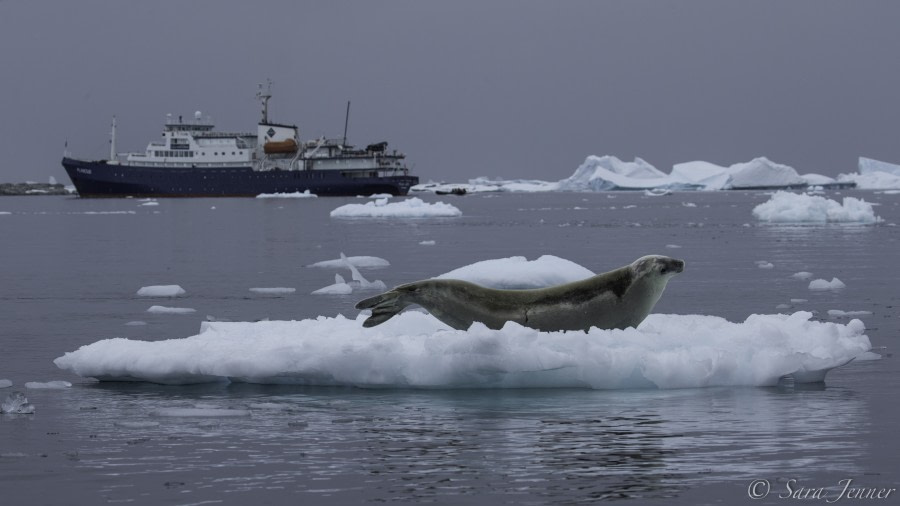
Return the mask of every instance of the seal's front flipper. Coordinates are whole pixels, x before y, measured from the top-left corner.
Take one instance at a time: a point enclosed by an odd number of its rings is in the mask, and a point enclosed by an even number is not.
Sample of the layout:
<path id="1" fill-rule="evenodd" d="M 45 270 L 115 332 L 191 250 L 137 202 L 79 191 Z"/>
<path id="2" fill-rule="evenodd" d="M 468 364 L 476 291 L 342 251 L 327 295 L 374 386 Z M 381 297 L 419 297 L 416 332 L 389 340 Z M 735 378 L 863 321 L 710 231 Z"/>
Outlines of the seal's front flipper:
<path id="1" fill-rule="evenodd" d="M 401 293 L 395 289 L 384 293 L 361 301 L 356 304 L 356 309 L 372 309 L 372 315 L 364 321 L 363 326 L 369 328 L 381 324 L 394 316 L 404 309 L 409 303 L 402 300 Z"/>

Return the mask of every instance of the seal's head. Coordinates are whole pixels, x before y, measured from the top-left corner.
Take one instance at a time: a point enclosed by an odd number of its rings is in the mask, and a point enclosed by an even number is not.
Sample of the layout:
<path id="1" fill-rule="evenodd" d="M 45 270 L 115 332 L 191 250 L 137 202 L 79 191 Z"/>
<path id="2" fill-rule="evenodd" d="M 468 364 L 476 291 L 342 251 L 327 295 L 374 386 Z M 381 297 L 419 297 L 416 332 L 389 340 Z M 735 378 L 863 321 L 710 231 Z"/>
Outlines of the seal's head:
<path id="1" fill-rule="evenodd" d="M 644 278 L 648 276 L 661 279 L 666 283 L 673 275 L 683 272 L 685 264 L 683 260 L 676 259 L 660 255 L 647 255 L 636 260 L 631 264 L 635 279 Z"/>

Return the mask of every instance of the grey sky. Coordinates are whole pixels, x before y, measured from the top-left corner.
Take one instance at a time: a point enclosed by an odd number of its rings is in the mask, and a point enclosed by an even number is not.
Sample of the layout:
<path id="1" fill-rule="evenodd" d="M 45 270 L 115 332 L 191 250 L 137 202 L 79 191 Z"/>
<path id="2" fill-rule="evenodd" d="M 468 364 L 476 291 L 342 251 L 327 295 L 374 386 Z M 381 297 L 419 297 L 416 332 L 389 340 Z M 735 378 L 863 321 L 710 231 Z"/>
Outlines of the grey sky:
<path id="1" fill-rule="evenodd" d="M 341 135 L 345 102 L 352 100 L 350 141 L 358 145 L 383 140 L 406 152 L 421 179 L 460 181 L 477 176 L 555 180 L 569 176 L 588 154 L 641 157 L 668 173 L 673 163 L 700 159 L 727 165 L 763 155 L 806 172 L 830 175 L 855 171 L 858 155 L 900 163 L 900 102 L 900 2 L 886 1 L 445 1 L 194 1 L 0 0 L 0 181 L 45 180 L 51 175 L 69 183 L 59 163 L 66 138 L 73 155 L 94 158 L 106 156 L 110 116 L 118 115 L 119 151 L 143 151 L 147 142 L 158 139 L 166 113 L 189 115 L 198 109 L 212 116 L 220 130 L 253 131 L 259 118 L 255 84 L 271 77 L 275 83 L 270 118 L 300 125 L 302 138 Z"/>

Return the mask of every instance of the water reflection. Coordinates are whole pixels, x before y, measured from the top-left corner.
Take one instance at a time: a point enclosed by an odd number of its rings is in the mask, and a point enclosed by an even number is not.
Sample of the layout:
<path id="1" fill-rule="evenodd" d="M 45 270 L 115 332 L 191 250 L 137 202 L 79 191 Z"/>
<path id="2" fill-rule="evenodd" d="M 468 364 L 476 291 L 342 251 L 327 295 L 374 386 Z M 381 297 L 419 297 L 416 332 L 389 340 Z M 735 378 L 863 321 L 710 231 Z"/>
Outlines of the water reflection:
<path id="1" fill-rule="evenodd" d="M 110 496 L 125 500 L 142 494 L 141 477 L 177 475 L 182 496 L 201 491 L 205 499 L 226 494 L 277 489 L 335 499 L 362 492 L 371 500 L 435 500 L 439 498 L 493 495 L 510 498 L 564 498 L 570 502 L 617 498 L 677 496 L 680 490 L 711 482 L 800 473 L 805 469 L 851 473 L 866 450 L 867 405 L 854 391 L 836 388 L 796 389 L 789 385 L 777 388 L 713 389 L 615 392 L 566 390 L 503 391 L 380 391 L 240 385 L 167 388 L 149 385 L 105 384 L 82 390 L 95 411 L 63 413 L 81 434 L 93 435 L 78 448 L 78 467 L 101 475 L 132 476 L 135 487 L 107 490 Z M 150 417 L 155 408 L 197 406 L 251 410 L 251 417 L 208 419 Z M 159 422 L 159 426 L 119 424 L 122 420 Z"/>

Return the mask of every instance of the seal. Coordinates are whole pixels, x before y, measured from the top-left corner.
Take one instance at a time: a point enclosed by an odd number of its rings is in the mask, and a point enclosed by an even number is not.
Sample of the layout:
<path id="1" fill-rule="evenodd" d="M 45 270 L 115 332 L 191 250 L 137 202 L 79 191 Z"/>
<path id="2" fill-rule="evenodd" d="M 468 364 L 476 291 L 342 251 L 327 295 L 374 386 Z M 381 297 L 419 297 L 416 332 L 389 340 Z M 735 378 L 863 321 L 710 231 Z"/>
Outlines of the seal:
<path id="1" fill-rule="evenodd" d="M 640 258 L 628 265 L 583 280 L 540 289 L 508 290 L 488 288 L 466 281 L 447 279 L 428 279 L 398 286 L 387 292 L 356 303 L 356 309 L 372 309 L 372 314 L 363 323 L 363 327 L 372 327 L 386 321 L 410 305 L 416 304 L 424 308 L 441 321 L 455 329 L 466 330 L 475 322 L 480 322 L 493 329 L 500 329 L 508 320 L 542 331 L 587 330 L 593 327 L 604 329 L 635 327 L 645 319 L 661 296 L 669 280 L 684 269 L 685 261 L 658 255 L 649 255 Z"/>

